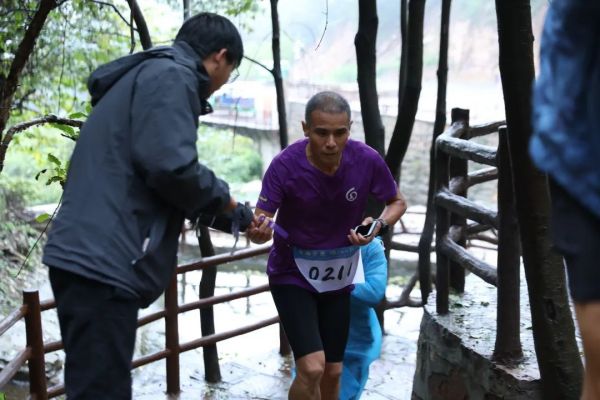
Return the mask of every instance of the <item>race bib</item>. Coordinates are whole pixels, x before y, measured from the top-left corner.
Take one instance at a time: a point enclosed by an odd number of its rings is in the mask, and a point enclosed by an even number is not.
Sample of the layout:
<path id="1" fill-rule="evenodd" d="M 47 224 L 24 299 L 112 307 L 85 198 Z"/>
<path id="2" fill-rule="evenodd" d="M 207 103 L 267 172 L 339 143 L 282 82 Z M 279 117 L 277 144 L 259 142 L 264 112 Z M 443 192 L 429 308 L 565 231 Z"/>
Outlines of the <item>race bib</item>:
<path id="1" fill-rule="evenodd" d="M 295 262 L 305 279 L 319 292 L 326 292 L 341 289 L 354 283 L 364 283 L 364 273 L 362 264 L 360 246 L 349 246 L 335 249 L 319 250 L 300 249 L 296 247 L 292 248 Z"/>

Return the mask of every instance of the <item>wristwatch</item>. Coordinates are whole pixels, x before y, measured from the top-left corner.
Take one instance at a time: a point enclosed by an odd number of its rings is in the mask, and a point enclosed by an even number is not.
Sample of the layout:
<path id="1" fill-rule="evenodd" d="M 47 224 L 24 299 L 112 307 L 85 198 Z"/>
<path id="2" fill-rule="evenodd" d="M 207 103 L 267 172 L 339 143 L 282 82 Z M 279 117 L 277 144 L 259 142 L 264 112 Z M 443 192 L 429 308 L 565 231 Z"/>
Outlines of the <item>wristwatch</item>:
<path id="1" fill-rule="evenodd" d="M 388 232 L 389 228 L 389 226 L 385 220 L 381 218 L 378 218 L 374 220 L 380 224 L 380 229 L 378 233 L 378 236 L 384 235 Z"/>

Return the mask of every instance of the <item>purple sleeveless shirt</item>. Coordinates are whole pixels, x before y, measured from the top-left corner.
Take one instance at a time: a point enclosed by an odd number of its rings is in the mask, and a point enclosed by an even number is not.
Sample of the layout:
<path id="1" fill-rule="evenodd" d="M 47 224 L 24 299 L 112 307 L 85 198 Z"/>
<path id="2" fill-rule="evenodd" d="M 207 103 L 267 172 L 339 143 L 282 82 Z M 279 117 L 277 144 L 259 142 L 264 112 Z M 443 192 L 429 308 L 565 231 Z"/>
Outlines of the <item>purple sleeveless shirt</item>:
<path id="1" fill-rule="evenodd" d="M 347 237 L 349 230 L 361 223 L 369 194 L 381 201 L 386 202 L 396 198 L 397 186 L 384 161 L 378 153 L 364 143 L 349 139 L 343 153 L 340 165 L 334 175 L 329 176 L 310 164 L 306 156 L 305 150 L 309 139 L 302 139 L 290 145 L 275 157 L 268 168 L 262 182 L 262 189 L 257 204 L 258 208 L 274 213 L 278 210 L 276 223 L 288 233 L 289 237 L 285 240 L 275 232 L 273 246 L 270 253 L 267 268 L 270 284 L 293 284 L 315 292 L 301 274 L 296 265 L 292 253 L 292 245 L 305 249 L 332 249 L 351 245 Z"/>

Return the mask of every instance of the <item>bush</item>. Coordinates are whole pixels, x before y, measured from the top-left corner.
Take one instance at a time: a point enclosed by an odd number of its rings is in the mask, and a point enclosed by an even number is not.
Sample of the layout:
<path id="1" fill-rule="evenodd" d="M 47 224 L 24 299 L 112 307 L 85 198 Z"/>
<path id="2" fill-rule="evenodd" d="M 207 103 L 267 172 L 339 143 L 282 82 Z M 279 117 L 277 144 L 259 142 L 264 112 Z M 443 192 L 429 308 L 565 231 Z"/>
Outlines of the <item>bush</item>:
<path id="1" fill-rule="evenodd" d="M 4 314 L 7 310 L 13 308 L 21 302 L 21 290 L 26 286 L 31 286 L 36 283 L 33 272 L 41 266 L 40 260 L 42 251 L 41 243 L 35 244 L 40 234 L 40 229 L 37 228 L 32 216 L 27 213 L 24 208 L 24 199 L 27 194 L 26 190 L 27 186 L 8 186 L 4 179 L 0 185 L 0 296 L 3 300 L 1 304 L 0 314 Z M 29 257 L 25 263 L 28 253 Z"/>

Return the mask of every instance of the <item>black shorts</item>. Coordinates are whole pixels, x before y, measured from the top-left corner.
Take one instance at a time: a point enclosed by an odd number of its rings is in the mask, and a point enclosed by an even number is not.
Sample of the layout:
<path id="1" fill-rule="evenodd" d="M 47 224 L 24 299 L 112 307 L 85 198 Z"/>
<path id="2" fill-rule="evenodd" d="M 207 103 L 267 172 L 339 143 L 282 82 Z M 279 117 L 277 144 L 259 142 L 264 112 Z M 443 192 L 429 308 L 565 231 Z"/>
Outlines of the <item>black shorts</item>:
<path id="1" fill-rule="evenodd" d="M 315 293 L 294 285 L 271 285 L 271 291 L 281 322 L 294 354 L 294 358 L 298 359 L 303 356 L 318 351 L 324 351 L 326 363 L 342 362 L 348 336 L 350 313 L 350 292 L 320 293 Z"/>
<path id="2" fill-rule="evenodd" d="M 575 302 L 600 301 L 600 219 L 585 208 L 568 193 L 557 184 L 551 180 L 550 185 L 552 200 L 552 237 L 557 250 L 564 256 L 567 268 L 568 279 L 570 294 Z"/>

